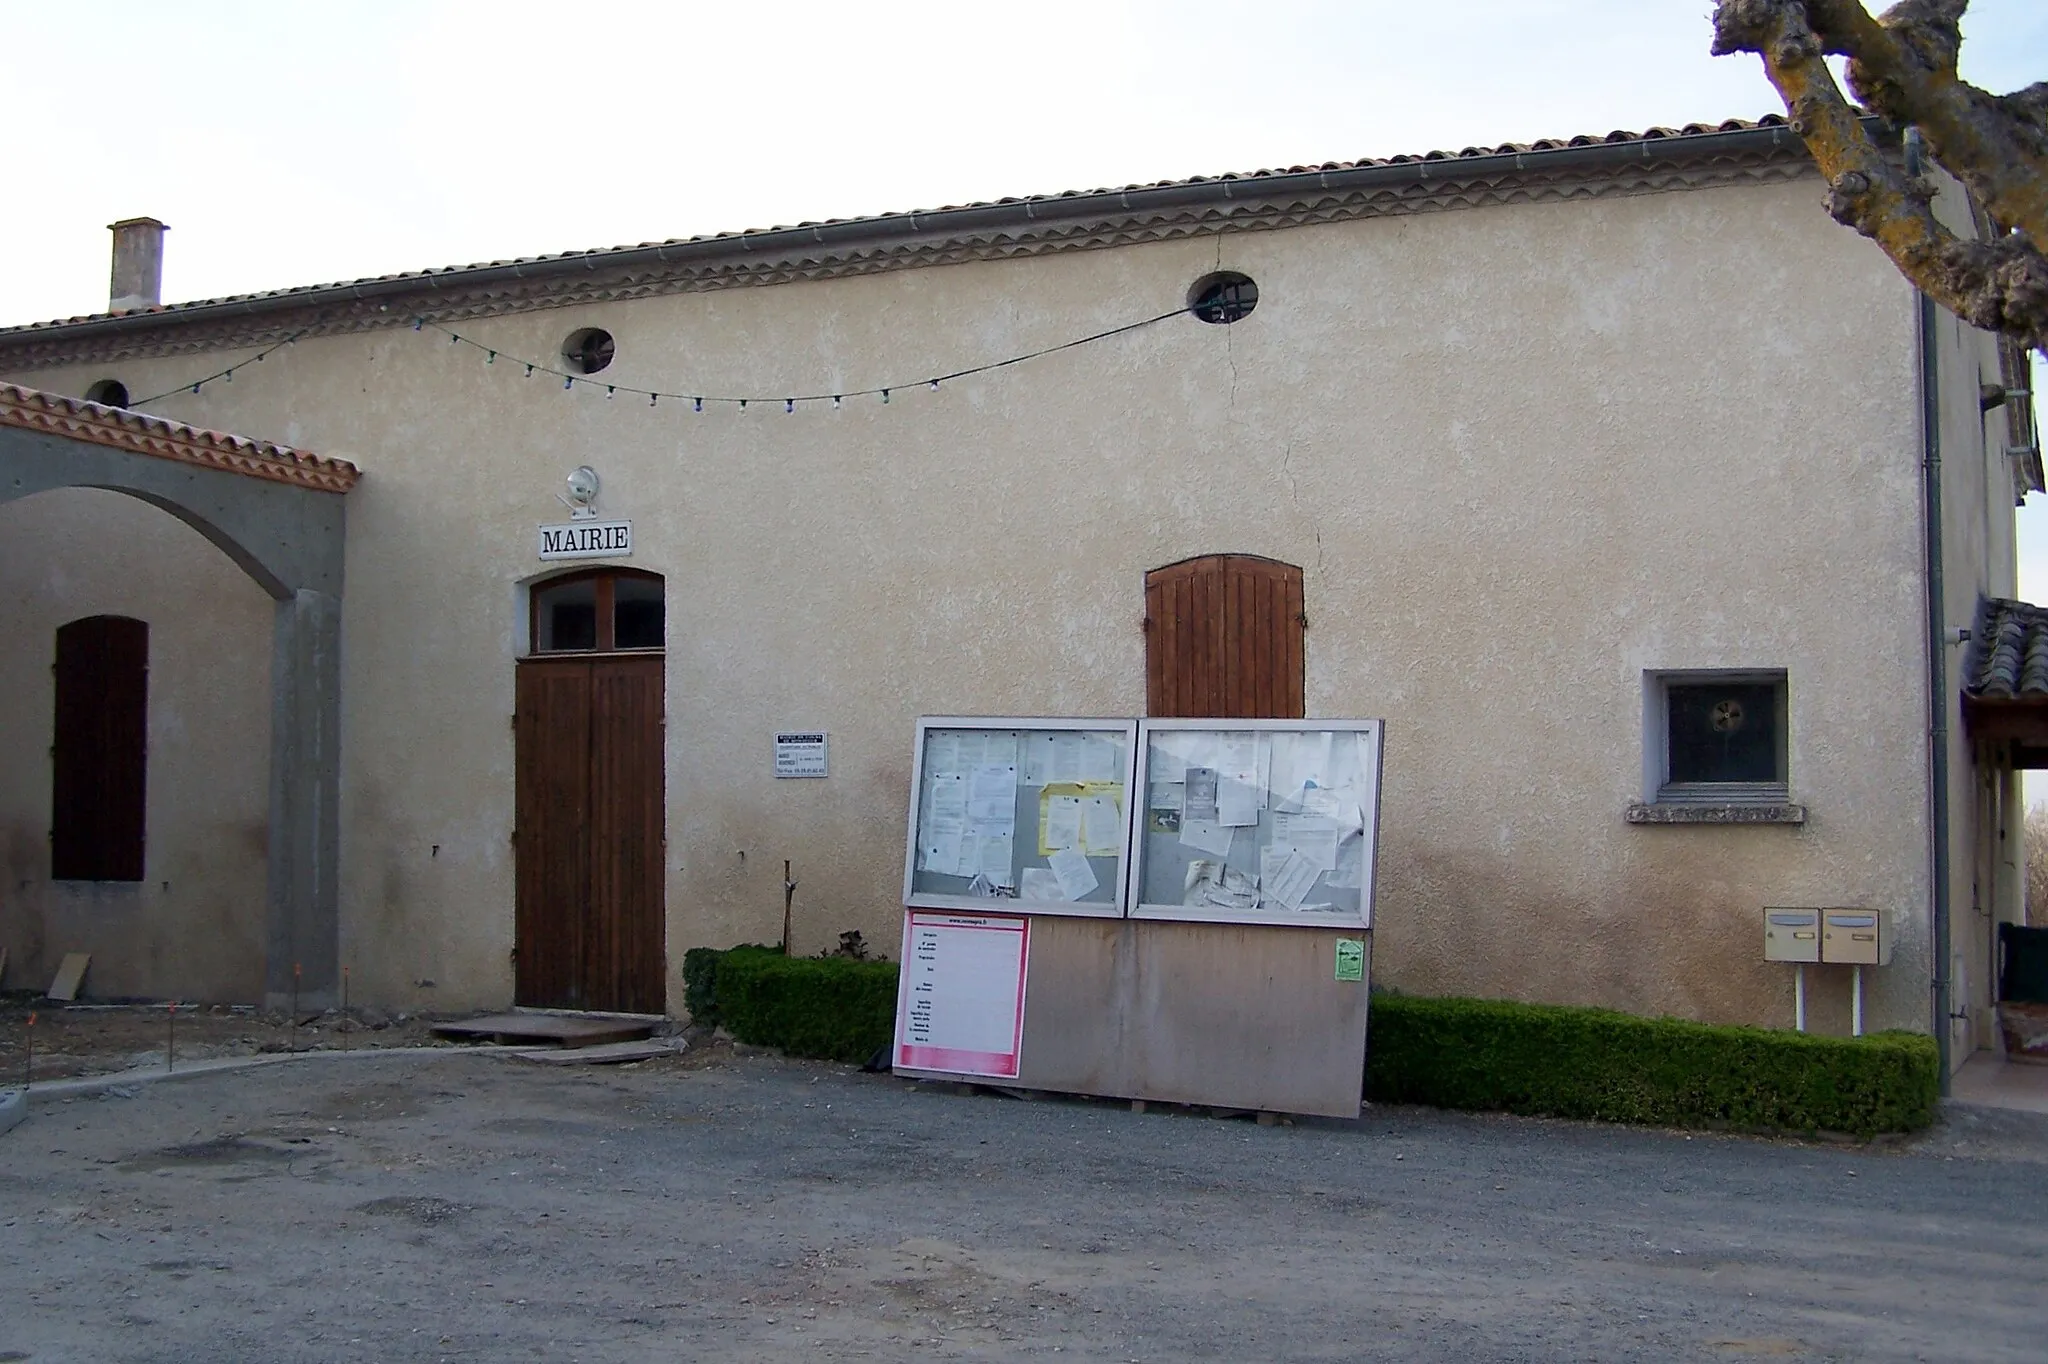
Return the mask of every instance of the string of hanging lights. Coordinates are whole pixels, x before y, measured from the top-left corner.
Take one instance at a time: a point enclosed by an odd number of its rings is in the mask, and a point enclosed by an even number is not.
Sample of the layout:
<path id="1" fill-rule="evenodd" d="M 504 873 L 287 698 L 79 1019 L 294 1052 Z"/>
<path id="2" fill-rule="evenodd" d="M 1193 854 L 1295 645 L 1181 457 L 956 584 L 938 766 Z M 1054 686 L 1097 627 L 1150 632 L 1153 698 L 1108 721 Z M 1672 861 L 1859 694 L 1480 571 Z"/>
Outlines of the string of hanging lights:
<path id="1" fill-rule="evenodd" d="M 204 378 L 182 384 L 150 397 L 131 401 L 128 405 L 131 409 L 138 408 L 170 396 L 188 391 L 196 395 L 207 385 L 217 382 L 232 382 L 233 375 L 239 370 L 262 361 L 268 356 L 291 345 L 306 334 L 306 329 L 301 329 L 250 357 Z"/>
<path id="2" fill-rule="evenodd" d="M 448 337 L 451 344 L 466 346 L 484 354 L 486 364 L 495 364 L 502 359 L 529 379 L 538 374 L 561 380 L 564 392 L 581 385 L 603 390 L 609 399 L 622 395 L 647 398 L 649 407 L 657 407 L 662 400 L 689 404 L 692 412 L 704 412 L 706 405 L 729 405 L 740 411 L 753 407 L 780 405 L 786 413 L 794 413 L 799 405 L 826 404 L 837 410 L 848 399 L 877 398 L 888 404 L 893 394 L 909 390 L 938 390 L 942 384 L 1001 369 L 1138 330 L 1194 311 L 1184 307 L 1033 351 L 914 380 L 867 388 L 762 396 L 719 395 L 655 389 L 617 383 L 519 358 L 424 318 L 414 319 L 414 331 L 432 330 Z"/>
<path id="3" fill-rule="evenodd" d="M 647 398 L 651 408 L 665 401 L 688 404 L 693 412 L 703 412 L 707 405 L 727 405 L 739 410 L 780 404 L 785 413 L 794 413 L 799 405 L 826 404 L 837 410 L 849 399 L 877 398 L 886 405 L 896 393 L 918 390 L 936 391 L 944 384 L 1099 342 L 1195 312 L 1193 307 L 1183 307 L 1036 350 L 917 379 L 866 388 L 779 395 L 743 396 L 648 388 L 612 382 L 514 356 L 424 317 L 413 318 L 414 332 L 434 331 L 447 337 L 451 345 L 464 346 L 484 354 L 486 364 L 494 365 L 502 359 L 526 378 L 542 375 L 561 380 L 564 392 L 582 386 L 603 390 L 608 399 L 622 395 Z M 251 356 L 214 373 L 128 404 L 135 409 L 181 393 L 197 394 L 211 384 L 232 382 L 234 374 L 299 341 L 311 329 L 301 329 Z"/>

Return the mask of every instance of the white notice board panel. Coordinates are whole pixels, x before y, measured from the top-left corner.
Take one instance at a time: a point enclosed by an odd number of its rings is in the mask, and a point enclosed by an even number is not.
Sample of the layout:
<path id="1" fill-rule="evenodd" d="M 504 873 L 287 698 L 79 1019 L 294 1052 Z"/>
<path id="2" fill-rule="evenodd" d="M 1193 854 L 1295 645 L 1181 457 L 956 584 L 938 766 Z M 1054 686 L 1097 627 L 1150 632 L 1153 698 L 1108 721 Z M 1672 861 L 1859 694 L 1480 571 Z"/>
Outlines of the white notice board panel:
<path id="1" fill-rule="evenodd" d="M 904 904 L 913 908 L 1123 917 L 1130 835 L 1130 796 L 1137 724 L 1134 720 L 1030 717 L 922 717 L 917 723 L 904 877 Z"/>
<path id="2" fill-rule="evenodd" d="M 1377 853 L 1382 722 L 1373 720 L 1150 719 L 1141 722 L 1135 787 L 1140 800 L 1132 918 L 1369 929 Z"/>
<path id="3" fill-rule="evenodd" d="M 1017 1077 L 1024 1015 L 1029 919 L 909 910 L 905 919 L 896 1026 L 894 1069 L 1004 1078 Z"/>

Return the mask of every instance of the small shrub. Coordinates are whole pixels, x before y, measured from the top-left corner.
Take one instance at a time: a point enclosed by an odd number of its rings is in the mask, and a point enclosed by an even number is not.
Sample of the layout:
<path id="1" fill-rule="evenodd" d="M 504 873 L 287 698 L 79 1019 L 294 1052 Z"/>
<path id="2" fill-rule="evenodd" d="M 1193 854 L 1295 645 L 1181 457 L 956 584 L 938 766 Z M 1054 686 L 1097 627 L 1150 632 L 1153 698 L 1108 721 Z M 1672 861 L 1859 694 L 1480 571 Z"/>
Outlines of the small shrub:
<path id="1" fill-rule="evenodd" d="M 715 1007 L 722 1022 L 740 1042 L 778 1048 L 791 1056 L 859 1063 L 892 1041 L 898 977 L 896 963 L 842 958 L 787 958 L 776 952 L 734 950 L 723 954 L 716 965 Z"/>
<path id="2" fill-rule="evenodd" d="M 862 961 L 873 960 L 870 951 L 861 932 L 856 929 L 840 933 L 838 945 L 832 950 L 820 955 Z"/>
<path id="3" fill-rule="evenodd" d="M 1927 1035 L 1893 1032 L 1851 1039 L 1637 1016 L 1606 1010 L 1471 999 L 1433 999 L 1374 994 L 1368 1036 L 1367 1095 L 1378 1101 L 1665 1126 L 1846 1133 L 1862 1136 L 1919 1129 L 1933 1121 L 1938 1098 L 1938 1063 L 1934 1040 Z"/>

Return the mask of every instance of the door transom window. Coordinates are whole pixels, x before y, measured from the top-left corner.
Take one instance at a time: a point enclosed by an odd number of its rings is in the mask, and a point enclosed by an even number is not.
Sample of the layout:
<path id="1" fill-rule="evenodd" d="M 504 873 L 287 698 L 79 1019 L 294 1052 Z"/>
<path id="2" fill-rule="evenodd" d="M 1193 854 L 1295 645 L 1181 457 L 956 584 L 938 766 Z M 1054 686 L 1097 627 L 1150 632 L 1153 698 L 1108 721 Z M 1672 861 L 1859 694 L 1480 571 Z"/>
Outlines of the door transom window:
<path id="1" fill-rule="evenodd" d="M 530 637 L 534 654 L 655 650 L 665 647 L 664 586 L 661 576 L 630 569 L 608 568 L 574 573 L 535 584 L 531 591 L 532 616 Z"/>

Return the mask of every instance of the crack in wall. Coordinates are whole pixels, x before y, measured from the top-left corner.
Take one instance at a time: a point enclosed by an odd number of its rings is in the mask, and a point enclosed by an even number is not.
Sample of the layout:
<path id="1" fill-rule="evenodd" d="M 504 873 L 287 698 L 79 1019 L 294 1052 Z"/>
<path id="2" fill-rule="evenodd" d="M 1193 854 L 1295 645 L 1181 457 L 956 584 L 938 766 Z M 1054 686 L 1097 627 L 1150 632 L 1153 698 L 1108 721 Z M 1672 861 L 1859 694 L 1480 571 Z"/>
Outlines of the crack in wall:
<path id="1" fill-rule="evenodd" d="M 1284 445 L 1281 471 L 1289 486 L 1291 499 L 1298 513 L 1302 512 L 1298 483 L 1291 469 L 1291 460 L 1295 445 L 1292 439 Z M 1319 580 L 1326 577 L 1326 567 L 1323 541 L 1319 521 L 1313 513 L 1307 513 L 1307 518 L 1316 549 L 1315 568 Z"/>

